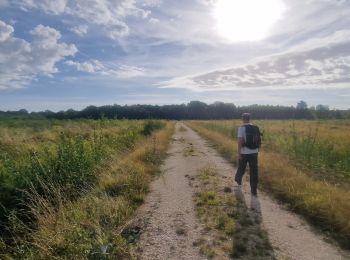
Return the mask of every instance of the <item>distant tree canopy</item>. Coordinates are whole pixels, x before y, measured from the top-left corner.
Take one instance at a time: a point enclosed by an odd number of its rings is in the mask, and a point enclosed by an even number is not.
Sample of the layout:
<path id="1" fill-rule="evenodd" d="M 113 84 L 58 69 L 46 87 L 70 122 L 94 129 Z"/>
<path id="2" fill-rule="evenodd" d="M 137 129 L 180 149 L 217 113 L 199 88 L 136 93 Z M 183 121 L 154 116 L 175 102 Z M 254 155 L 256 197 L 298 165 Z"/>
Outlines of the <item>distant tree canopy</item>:
<path id="1" fill-rule="evenodd" d="M 103 118 L 114 119 L 173 119 L 177 120 L 188 119 L 240 119 L 243 112 L 250 112 L 253 119 L 341 119 L 350 118 L 350 110 L 330 110 L 329 107 L 321 104 L 314 107 L 308 108 L 307 103 L 303 101 L 298 102 L 296 106 L 248 105 L 250 106 L 236 106 L 232 103 L 216 102 L 212 104 L 208 104 L 198 101 L 192 101 L 188 104 L 168 105 L 123 105 L 109 105 L 97 107 L 95 106 L 89 106 L 80 111 L 69 109 L 65 111 L 53 112 L 48 110 L 41 112 L 35 112 L 29 113 L 25 110 L 0 112 L 0 117 L 41 117 L 57 119 L 76 119 L 80 118 L 99 119 Z"/>
<path id="2" fill-rule="evenodd" d="M 298 102 L 296 108 L 296 109 L 301 110 L 306 110 L 308 107 L 306 102 L 302 100 Z"/>

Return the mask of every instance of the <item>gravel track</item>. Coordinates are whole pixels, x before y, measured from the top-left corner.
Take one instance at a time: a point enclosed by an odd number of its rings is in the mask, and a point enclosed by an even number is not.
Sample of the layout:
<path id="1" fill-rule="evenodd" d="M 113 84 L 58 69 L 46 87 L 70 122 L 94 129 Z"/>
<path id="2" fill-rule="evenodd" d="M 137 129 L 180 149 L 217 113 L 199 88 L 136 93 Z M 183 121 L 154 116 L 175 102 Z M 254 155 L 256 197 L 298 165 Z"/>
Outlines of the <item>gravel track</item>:
<path id="1" fill-rule="evenodd" d="M 148 195 L 144 204 L 138 211 L 135 222 L 141 229 L 141 236 L 135 247 L 135 259 L 206 259 L 193 244 L 203 237 L 203 227 L 196 217 L 193 196 L 195 189 L 188 181 L 188 176 L 194 176 L 198 170 L 208 165 L 216 168 L 220 177 L 233 189 L 233 196 L 240 194 L 245 202 L 247 210 L 257 214 L 261 219 L 261 225 L 267 232 L 271 243 L 274 249 L 274 255 L 278 259 L 313 260 L 319 259 L 330 260 L 350 259 L 350 254 L 325 241 L 325 237 L 315 231 L 299 216 L 291 212 L 264 193 L 259 192 L 258 197 L 252 197 L 249 192 L 249 182 L 245 179 L 241 188 L 233 183 L 234 167 L 219 155 L 206 141 L 190 128 L 181 123 L 177 123 L 175 133 L 169 149 L 169 155 L 162 167 L 162 175 L 151 184 L 151 191 Z"/>

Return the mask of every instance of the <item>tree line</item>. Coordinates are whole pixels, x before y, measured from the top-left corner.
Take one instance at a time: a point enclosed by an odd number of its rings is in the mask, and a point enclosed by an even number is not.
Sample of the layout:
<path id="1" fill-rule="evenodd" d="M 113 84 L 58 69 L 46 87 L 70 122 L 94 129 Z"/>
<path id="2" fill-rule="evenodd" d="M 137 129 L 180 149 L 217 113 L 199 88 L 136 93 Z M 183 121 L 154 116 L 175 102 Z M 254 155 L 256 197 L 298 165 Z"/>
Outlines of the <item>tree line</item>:
<path id="1" fill-rule="evenodd" d="M 298 102 L 296 106 L 251 105 L 247 106 L 237 106 L 232 103 L 216 102 L 209 104 L 199 101 L 192 101 L 187 104 L 167 105 L 121 105 L 89 106 L 79 111 L 70 109 L 64 111 L 54 112 L 48 110 L 41 112 L 35 112 L 29 113 L 24 109 L 17 111 L 0 111 L 0 117 L 42 117 L 52 119 L 77 119 L 81 118 L 96 119 L 106 118 L 111 119 L 163 119 L 186 120 L 199 119 L 203 120 L 216 119 L 236 119 L 240 118 L 242 113 L 247 112 L 251 113 L 253 119 L 350 119 L 350 109 L 346 110 L 331 110 L 328 106 L 319 104 L 315 107 L 308 107 L 305 101 Z"/>

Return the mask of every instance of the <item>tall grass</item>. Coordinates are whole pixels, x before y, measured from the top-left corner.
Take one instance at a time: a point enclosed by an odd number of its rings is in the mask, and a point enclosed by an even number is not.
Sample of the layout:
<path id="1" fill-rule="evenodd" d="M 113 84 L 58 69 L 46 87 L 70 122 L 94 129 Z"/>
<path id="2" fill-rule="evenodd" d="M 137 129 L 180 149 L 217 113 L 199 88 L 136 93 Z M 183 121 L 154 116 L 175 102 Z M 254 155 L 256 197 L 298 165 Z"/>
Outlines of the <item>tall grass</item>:
<path id="1" fill-rule="evenodd" d="M 122 152 L 131 148 L 138 140 L 143 129 L 141 124 L 137 123 L 134 126 L 132 122 L 122 130 L 118 131 L 114 134 L 105 131 L 111 125 L 115 126 L 115 122 L 103 123 L 107 125 L 98 129 L 89 129 L 91 132 L 84 130 L 83 124 L 80 134 L 76 123 L 77 130 L 72 130 L 70 123 L 63 130 L 65 131 L 50 133 L 55 142 L 42 141 L 35 145 L 27 144 L 25 141 L 38 138 L 39 134 L 35 132 L 32 135 L 32 129 L 24 130 L 23 144 L 19 142 L 18 138 L 19 133 L 15 132 L 9 139 L 10 141 L 7 146 L 2 147 L 3 151 L 0 155 L 0 202 L 2 206 L 0 212 L 0 219 L 6 223 L 6 215 L 12 210 L 22 211 L 24 208 L 25 193 L 29 188 L 33 186 L 40 192 L 41 186 L 37 179 L 42 179 L 60 186 L 65 195 L 72 199 L 78 196 L 80 190 L 87 189 L 95 183 L 97 176 L 95 171 L 96 167 L 103 160 L 109 157 L 110 152 L 114 150 Z"/>
<path id="2" fill-rule="evenodd" d="M 345 179 L 346 181 L 350 181 L 350 147 L 344 147 L 344 142 L 347 143 L 347 139 L 342 141 L 330 138 L 329 139 L 322 138 L 318 128 L 310 129 L 307 134 L 299 135 L 293 124 L 289 134 L 291 138 L 285 141 L 284 150 L 287 151 L 291 158 L 310 169 L 319 171 L 328 175 L 334 174 L 341 180 Z"/>
<path id="3" fill-rule="evenodd" d="M 145 132 L 148 122 L 134 121 L 115 121 L 111 120 L 91 121 L 84 120 L 80 122 L 64 121 L 59 125 L 44 128 L 44 141 L 31 144 L 20 145 L 17 138 L 22 134 L 25 141 L 30 141 L 39 137 L 38 133 L 22 125 L 22 133 L 20 127 L 13 133 L 8 135 L 7 141 L 10 145 L 0 160 L 0 196 L 2 224 L 0 244 L 0 254 L 21 258 L 42 259 L 60 257 L 82 255 L 100 259 L 97 253 L 85 252 L 84 245 L 88 244 L 93 251 L 89 236 L 97 237 L 88 228 L 84 229 L 84 224 L 80 220 L 93 221 L 92 216 L 103 221 L 112 222 L 108 227 L 112 229 L 129 217 L 136 204 L 142 201 L 142 195 L 147 189 L 146 181 L 141 177 L 131 173 L 143 171 L 155 171 L 157 166 L 152 166 L 159 162 L 164 153 L 168 136 L 161 138 L 161 144 L 157 144 L 154 138 L 148 137 L 145 144 Z M 145 159 L 150 160 L 149 164 L 141 165 L 130 161 L 121 165 L 126 155 L 136 153 L 140 148 L 135 149 L 141 143 L 153 153 L 144 152 Z M 110 192 L 119 189 L 112 185 L 116 179 L 125 177 L 126 173 L 131 174 L 129 189 L 123 194 Z M 112 176 L 107 172 L 118 164 L 118 170 L 121 174 Z M 70 249 L 60 249 L 58 245 L 62 242 L 66 248 L 65 240 L 72 242 Z M 52 252 L 50 242 L 55 238 L 59 238 L 60 242 L 55 239 L 56 252 Z M 111 214 L 107 212 L 100 215 L 91 215 L 93 210 L 101 211 L 110 210 Z M 82 246 L 75 249 L 77 243 L 73 240 L 86 239 Z M 9 127 L 0 128 L 0 131 L 7 132 Z M 124 250 L 114 249 L 119 252 L 114 254 L 115 257 Z M 74 225 L 78 225 L 82 232 L 76 229 Z M 42 234 L 48 235 L 43 240 Z M 159 128 L 164 127 L 164 122 Z"/>
<path id="4" fill-rule="evenodd" d="M 349 190 L 327 182 L 316 179 L 306 173 L 302 168 L 296 167 L 291 158 L 282 153 L 279 153 L 269 149 L 267 151 L 263 150 L 259 155 L 260 167 L 259 175 L 264 188 L 276 197 L 290 204 L 291 208 L 304 215 L 321 228 L 329 232 L 345 247 L 349 248 L 350 242 L 350 202 L 348 198 L 350 198 L 350 194 Z M 222 132 L 222 127 L 216 131 L 212 124 L 208 122 L 191 122 L 190 125 L 192 127 L 202 135 L 214 143 L 219 150 L 225 157 L 234 162 L 237 157 L 237 150 L 232 138 Z"/>
<path id="5" fill-rule="evenodd" d="M 344 182 L 350 182 L 350 124 L 345 121 L 276 121 L 267 120 L 267 121 L 260 120 L 255 122 L 263 132 L 263 149 L 285 155 L 289 157 L 292 163 L 297 164 L 298 166 L 313 172 L 315 177 L 322 179 L 332 180 L 333 183 L 341 184 Z M 206 128 L 222 134 L 227 137 L 235 139 L 237 135 L 237 129 L 242 123 L 237 120 L 231 121 L 201 121 L 201 125 Z"/>

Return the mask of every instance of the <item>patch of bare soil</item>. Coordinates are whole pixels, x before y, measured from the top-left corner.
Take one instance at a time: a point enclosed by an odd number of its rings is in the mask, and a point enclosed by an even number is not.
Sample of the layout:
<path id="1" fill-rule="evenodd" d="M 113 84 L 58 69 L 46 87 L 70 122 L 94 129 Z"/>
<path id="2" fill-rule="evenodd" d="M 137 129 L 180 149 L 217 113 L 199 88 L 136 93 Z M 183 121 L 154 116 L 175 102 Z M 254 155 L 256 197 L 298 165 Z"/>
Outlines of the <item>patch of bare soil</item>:
<path id="1" fill-rule="evenodd" d="M 134 254 L 136 259 L 204 259 L 211 258 L 224 259 L 229 257 L 230 253 L 223 250 L 220 254 L 216 250 L 218 233 L 214 230 L 208 230 L 205 223 L 199 220 L 195 205 L 195 197 L 200 188 L 196 180 L 199 170 L 206 166 L 215 167 L 220 189 L 225 189 L 226 194 L 229 190 L 235 199 L 237 208 L 235 217 L 236 223 L 235 233 L 232 238 L 233 257 L 237 259 L 309 259 L 350 259 L 348 253 L 325 241 L 324 237 L 312 230 L 306 222 L 280 205 L 265 194 L 260 192 L 257 197 L 251 196 L 249 192 L 249 183 L 245 180 L 241 188 L 233 183 L 233 177 L 235 170 L 232 165 L 225 160 L 195 132 L 183 124 L 178 122 L 169 152 L 169 156 L 165 161 L 162 168 L 162 175 L 152 183 L 150 191 L 143 206 L 138 211 L 137 216 L 128 233 L 135 244 Z M 263 253 L 258 257 L 254 252 L 261 247 Z M 274 251 L 270 253 L 269 244 L 265 241 L 270 241 Z"/>

